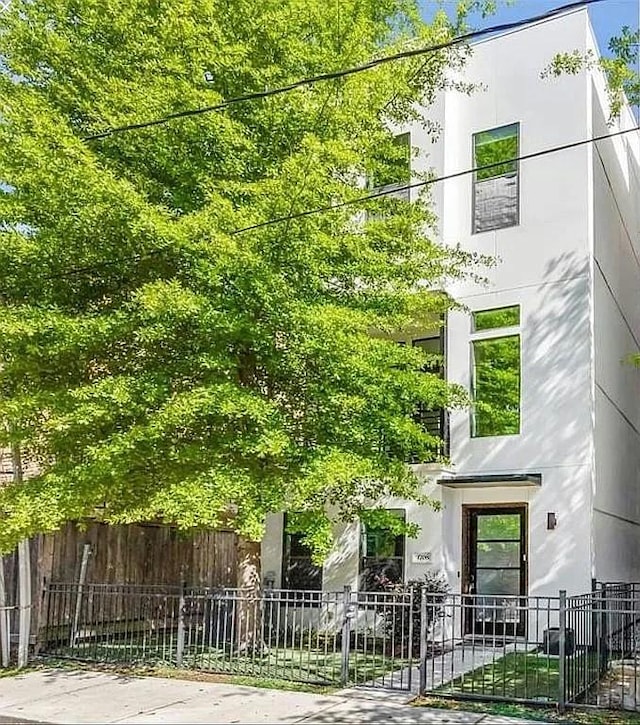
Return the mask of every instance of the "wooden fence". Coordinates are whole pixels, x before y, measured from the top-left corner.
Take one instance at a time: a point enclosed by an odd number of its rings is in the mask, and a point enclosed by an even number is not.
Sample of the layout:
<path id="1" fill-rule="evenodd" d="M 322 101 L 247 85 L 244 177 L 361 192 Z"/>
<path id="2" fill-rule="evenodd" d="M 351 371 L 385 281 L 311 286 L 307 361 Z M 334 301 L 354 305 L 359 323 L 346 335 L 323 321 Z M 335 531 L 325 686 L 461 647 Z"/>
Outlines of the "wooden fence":
<path id="1" fill-rule="evenodd" d="M 185 581 L 189 586 L 204 587 L 235 586 L 237 566 L 237 536 L 231 531 L 204 531 L 189 535 L 167 526 L 151 524 L 119 525 L 112 526 L 94 522 L 79 525 L 71 522 L 56 533 L 34 537 L 30 543 L 31 565 L 31 587 L 33 602 L 31 622 L 32 642 L 37 635 L 42 619 L 42 594 L 45 582 L 73 582 L 79 579 L 83 553 L 86 544 L 90 545 L 90 555 L 87 561 L 85 582 L 97 584 L 178 585 Z M 4 557 L 5 584 L 9 606 L 18 606 L 18 557 L 15 553 Z M 17 634 L 18 616 L 17 610 L 10 615 L 10 630 Z"/>

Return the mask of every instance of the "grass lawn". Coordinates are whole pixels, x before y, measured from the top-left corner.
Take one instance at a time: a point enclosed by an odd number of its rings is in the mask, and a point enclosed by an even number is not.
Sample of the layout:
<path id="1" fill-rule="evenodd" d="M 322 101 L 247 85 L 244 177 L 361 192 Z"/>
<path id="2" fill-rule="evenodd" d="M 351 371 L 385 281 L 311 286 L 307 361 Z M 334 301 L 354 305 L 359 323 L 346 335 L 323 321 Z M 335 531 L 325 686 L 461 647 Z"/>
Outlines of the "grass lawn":
<path id="1" fill-rule="evenodd" d="M 190 648 L 186 646 L 181 669 L 228 675 L 236 675 L 265 678 L 272 680 L 285 680 L 328 686 L 340 685 L 342 658 L 340 649 L 326 648 L 314 649 L 310 647 L 292 648 L 267 648 L 264 654 L 244 654 L 228 649 L 204 648 Z M 69 658 L 91 663 L 148 667 L 176 668 L 175 647 L 152 646 L 149 642 L 139 643 L 111 641 L 113 642 L 90 643 L 85 647 L 80 644 L 72 649 L 61 647 L 51 653 L 51 657 Z M 404 659 L 391 659 L 379 653 L 356 651 L 352 649 L 349 658 L 349 684 L 363 684 L 375 679 L 386 678 L 393 672 L 401 670 L 409 665 Z M 395 682 L 400 678 L 396 674 Z"/>
<path id="2" fill-rule="evenodd" d="M 537 651 L 531 652 L 513 652 L 466 673 L 437 689 L 452 694 L 469 694 L 494 696 L 507 698 L 554 702 L 558 701 L 559 683 L 559 660 Z M 582 690 L 580 683 L 584 680 L 588 681 L 587 670 L 593 677 L 596 669 L 596 655 L 581 653 L 567 659 L 567 680 L 569 684 L 568 690 Z M 574 685 L 572 678 L 577 680 Z"/>
<path id="3" fill-rule="evenodd" d="M 219 650 L 211 650 L 185 655 L 184 662 L 185 667 L 224 673 L 259 675 L 269 677 L 321 683 L 340 683 L 342 655 L 340 651 L 333 651 L 289 649 L 275 649 L 262 656 L 240 656 L 236 653 Z M 349 659 L 349 681 L 361 684 L 382 677 L 395 670 L 400 670 L 407 666 L 407 662 L 403 660 L 391 659 L 380 654 L 357 652 L 351 651 Z"/>
<path id="4" fill-rule="evenodd" d="M 441 692 L 466 694 L 487 695 L 519 699 L 533 699 L 543 701 L 557 700 L 559 683 L 558 660 L 535 652 L 513 652 L 469 672 L 438 688 Z"/>
<path id="5" fill-rule="evenodd" d="M 0 670 L 0 677 L 11 677 L 31 671 L 56 669 L 61 670 L 103 672 L 134 677 L 154 677 L 201 682 L 236 684 L 260 688 L 313 693 L 318 694 L 330 694 L 338 690 L 338 686 L 321 685 L 264 677 L 221 674 L 195 670 L 188 670 L 160 664 L 152 665 L 128 665 L 120 663 L 95 663 L 65 659 L 57 659 L 48 656 L 45 661 L 36 662 L 21 670 Z"/>

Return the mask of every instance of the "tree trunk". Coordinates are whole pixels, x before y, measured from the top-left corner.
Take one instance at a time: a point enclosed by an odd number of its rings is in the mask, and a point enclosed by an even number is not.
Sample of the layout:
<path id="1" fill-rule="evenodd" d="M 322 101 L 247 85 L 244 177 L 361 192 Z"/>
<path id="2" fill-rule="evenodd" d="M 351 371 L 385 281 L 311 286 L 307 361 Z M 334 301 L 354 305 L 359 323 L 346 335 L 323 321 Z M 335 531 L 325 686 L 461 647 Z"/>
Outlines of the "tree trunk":
<path id="1" fill-rule="evenodd" d="M 240 536 L 237 545 L 238 557 L 237 580 L 238 593 L 236 625 L 237 643 L 239 652 L 249 654 L 262 654 L 266 648 L 262 637 L 261 564 L 261 543 L 252 541 Z"/>

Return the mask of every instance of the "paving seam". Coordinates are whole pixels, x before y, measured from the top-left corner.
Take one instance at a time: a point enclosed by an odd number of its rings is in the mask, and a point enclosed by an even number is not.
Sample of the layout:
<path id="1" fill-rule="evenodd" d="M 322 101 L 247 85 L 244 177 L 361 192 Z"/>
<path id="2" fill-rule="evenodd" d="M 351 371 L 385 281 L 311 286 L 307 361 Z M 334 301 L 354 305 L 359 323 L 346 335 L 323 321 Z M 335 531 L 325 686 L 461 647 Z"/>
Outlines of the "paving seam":
<path id="1" fill-rule="evenodd" d="M 350 700 L 345 699 L 345 701 L 331 704 L 311 714 L 305 716 L 298 720 L 292 721 L 295 723 L 303 723 L 308 721 L 322 713 L 326 713 L 328 711 L 338 707 L 344 704 Z"/>
<path id="2" fill-rule="evenodd" d="M 125 722 L 132 717 L 137 717 L 142 715 L 151 714 L 166 708 L 179 704 L 187 704 L 189 700 L 181 699 L 159 706 L 150 708 L 126 715 L 113 720 L 106 721 L 113 724 Z"/>

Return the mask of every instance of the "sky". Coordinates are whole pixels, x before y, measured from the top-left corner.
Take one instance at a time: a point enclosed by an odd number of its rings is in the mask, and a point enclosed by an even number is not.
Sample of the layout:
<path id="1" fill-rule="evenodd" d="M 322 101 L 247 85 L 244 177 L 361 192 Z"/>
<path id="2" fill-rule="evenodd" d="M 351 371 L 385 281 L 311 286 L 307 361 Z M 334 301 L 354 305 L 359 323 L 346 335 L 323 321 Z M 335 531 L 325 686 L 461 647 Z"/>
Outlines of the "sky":
<path id="1" fill-rule="evenodd" d="M 640 11 L 640 0 L 603 0 L 588 7 L 592 22 L 602 55 L 608 55 L 607 46 L 610 37 L 617 34 L 622 26 L 627 25 L 634 29 L 638 27 Z M 498 12 L 484 20 L 480 16 L 472 17 L 470 24 L 477 28 L 512 21 L 543 13 L 553 8 L 567 4 L 573 0 L 513 0 L 509 5 L 503 1 L 499 3 Z M 425 19 L 429 18 L 438 7 L 454 8 L 458 0 L 419 0 Z"/>

